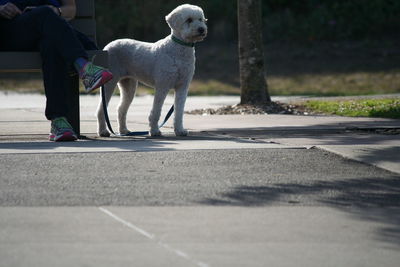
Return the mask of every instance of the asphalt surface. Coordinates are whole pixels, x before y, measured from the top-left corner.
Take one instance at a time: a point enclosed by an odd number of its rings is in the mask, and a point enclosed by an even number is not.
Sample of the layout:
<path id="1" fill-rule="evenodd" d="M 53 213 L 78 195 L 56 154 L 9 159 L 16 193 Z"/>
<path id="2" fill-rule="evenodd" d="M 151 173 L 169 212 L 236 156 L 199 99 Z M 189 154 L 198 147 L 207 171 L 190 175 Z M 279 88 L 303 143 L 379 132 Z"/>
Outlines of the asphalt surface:
<path id="1" fill-rule="evenodd" d="M 397 266 L 400 260 L 398 252 L 400 245 L 400 190 L 399 175 L 318 149 L 285 149 L 235 149 L 92 153 L 0 154 L 2 169 L 0 185 L 0 266 L 204 266 Z"/>
<path id="2" fill-rule="evenodd" d="M 400 230 L 400 142 L 397 134 L 382 134 L 370 129 L 397 129 L 400 124 L 398 120 L 352 118 L 265 115 L 247 116 L 185 116 L 185 123 L 191 132 L 190 137 L 175 138 L 169 125 L 164 129 L 166 137 L 97 138 L 94 132 L 95 122 L 92 115 L 97 104 L 97 97 L 82 97 L 82 128 L 87 139 L 71 143 L 52 143 L 47 141 L 48 122 L 42 120 L 43 104 L 43 97 L 13 95 L 0 98 L 0 266 L 257 266 L 399 266 Z M 139 130 L 146 127 L 149 99 L 144 96 L 129 120 L 130 127 Z M 235 98 L 188 98 L 188 108 L 213 107 L 232 103 Z"/>
<path id="3" fill-rule="evenodd" d="M 46 154 L 0 155 L 2 166 L 2 178 L 0 182 L 0 203 L 4 206 L 135 206 L 177 206 L 210 205 L 259 206 L 276 204 L 283 205 L 320 205 L 324 203 L 346 206 L 397 206 L 400 202 L 400 195 L 394 194 L 399 176 L 387 171 L 343 158 L 334 154 L 316 149 L 225 149 L 220 150 L 204 150 L 151 152 Z"/>

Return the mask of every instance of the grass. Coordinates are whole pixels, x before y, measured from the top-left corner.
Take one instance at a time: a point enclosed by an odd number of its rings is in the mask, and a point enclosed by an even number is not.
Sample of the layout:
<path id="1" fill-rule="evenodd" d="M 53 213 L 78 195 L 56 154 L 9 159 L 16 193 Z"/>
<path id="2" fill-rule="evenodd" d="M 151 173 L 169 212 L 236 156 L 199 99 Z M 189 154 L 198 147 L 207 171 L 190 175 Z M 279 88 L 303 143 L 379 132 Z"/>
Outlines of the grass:
<path id="1" fill-rule="evenodd" d="M 400 98 L 391 98 L 389 99 L 363 99 L 357 100 L 335 101 L 325 101 L 313 100 L 307 101 L 303 104 L 306 108 L 312 112 L 337 115 L 341 116 L 358 117 L 380 117 L 385 118 L 400 119 Z"/>
<path id="2" fill-rule="evenodd" d="M 286 95 L 329 96 L 349 96 L 362 95 L 385 94 L 400 93 L 400 70 L 393 70 L 385 72 L 378 71 L 376 72 L 361 72 L 351 73 L 329 74 L 304 74 L 292 76 L 273 76 L 267 77 L 270 95 Z M 238 85 L 234 85 L 216 80 L 193 80 L 189 93 L 191 95 L 240 95 L 240 89 Z"/>
<path id="3" fill-rule="evenodd" d="M 189 95 L 204 96 L 209 95 L 207 96 L 226 95 L 240 95 L 240 90 L 239 86 L 231 85 L 231 84 L 216 80 L 194 80 L 191 84 L 190 86 Z"/>
<path id="4" fill-rule="evenodd" d="M 277 76 L 267 77 L 270 95 L 286 95 L 329 96 L 340 96 L 363 95 L 400 93 L 400 70 L 396 70 L 385 72 L 365 72 L 332 74 L 307 74 L 281 77 Z M 190 86 L 189 94 L 198 96 L 203 95 L 213 96 L 218 95 L 240 95 L 240 89 L 238 85 L 216 80 L 201 80 L 195 79 Z M 10 76 L 8 77 L 1 77 L 0 82 L 0 90 L 4 90 L 24 92 L 38 92 L 43 93 L 43 83 L 40 77 L 31 77 L 23 78 Z M 138 94 L 152 94 L 154 90 L 144 86 L 139 86 Z"/>
<path id="5" fill-rule="evenodd" d="M 380 71 L 372 72 L 357 72 L 333 74 L 314 74 L 312 75 L 306 74 L 287 77 L 270 77 L 268 80 L 271 95 L 298 95 L 321 96 L 343 96 L 362 95 L 383 94 L 400 93 L 400 70 L 393 70 L 384 72 Z"/>

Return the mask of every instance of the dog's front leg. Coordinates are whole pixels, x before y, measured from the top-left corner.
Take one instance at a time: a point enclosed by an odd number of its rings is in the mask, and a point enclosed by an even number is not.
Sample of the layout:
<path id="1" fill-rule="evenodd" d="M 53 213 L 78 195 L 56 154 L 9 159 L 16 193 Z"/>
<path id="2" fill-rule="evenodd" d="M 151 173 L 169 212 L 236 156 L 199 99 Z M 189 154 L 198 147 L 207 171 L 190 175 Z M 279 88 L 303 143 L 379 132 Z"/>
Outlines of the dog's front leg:
<path id="1" fill-rule="evenodd" d="M 183 127 L 183 117 L 185 104 L 188 92 L 188 86 L 184 86 L 175 90 L 175 106 L 174 127 L 174 131 L 176 136 L 186 136 L 188 135 L 188 131 Z"/>
<path id="2" fill-rule="evenodd" d="M 168 88 L 157 88 L 156 86 L 152 109 L 150 114 L 149 119 L 150 132 L 151 136 L 161 136 L 161 132 L 158 124 L 161 113 L 162 107 L 169 90 Z"/>

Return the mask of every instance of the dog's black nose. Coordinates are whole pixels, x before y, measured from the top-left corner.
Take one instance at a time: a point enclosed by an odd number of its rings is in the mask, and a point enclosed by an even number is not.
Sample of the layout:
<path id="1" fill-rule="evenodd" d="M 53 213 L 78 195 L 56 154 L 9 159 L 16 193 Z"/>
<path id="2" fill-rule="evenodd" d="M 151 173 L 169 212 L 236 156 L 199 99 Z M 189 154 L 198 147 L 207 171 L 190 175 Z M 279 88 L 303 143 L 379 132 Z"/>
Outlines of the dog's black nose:
<path id="1" fill-rule="evenodd" d="M 199 27 L 201 28 L 198 28 L 198 32 L 201 34 L 204 34 L 205 30 L 203 27 Z"/>

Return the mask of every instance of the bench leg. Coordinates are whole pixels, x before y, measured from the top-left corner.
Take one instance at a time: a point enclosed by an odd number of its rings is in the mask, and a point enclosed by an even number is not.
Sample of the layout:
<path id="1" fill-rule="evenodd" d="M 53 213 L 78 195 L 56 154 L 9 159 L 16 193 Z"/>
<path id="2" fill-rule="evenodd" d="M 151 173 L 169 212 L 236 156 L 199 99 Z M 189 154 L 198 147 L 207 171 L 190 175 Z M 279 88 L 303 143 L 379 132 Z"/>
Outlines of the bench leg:
<path id="1" fill-rule="evenodd" d="M 67 88 L 70 88 L 67 95 L 68 111 L 67 118 L 74 130 L 78 137 L 79 138 L 81 138 L 80 131 L 80 113 L 79 92 L 79 79 L 77 73 L 73 72 L 75 73 L 70 73 L 69 76 L 68 83 L 69 83 Z"/>

